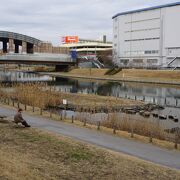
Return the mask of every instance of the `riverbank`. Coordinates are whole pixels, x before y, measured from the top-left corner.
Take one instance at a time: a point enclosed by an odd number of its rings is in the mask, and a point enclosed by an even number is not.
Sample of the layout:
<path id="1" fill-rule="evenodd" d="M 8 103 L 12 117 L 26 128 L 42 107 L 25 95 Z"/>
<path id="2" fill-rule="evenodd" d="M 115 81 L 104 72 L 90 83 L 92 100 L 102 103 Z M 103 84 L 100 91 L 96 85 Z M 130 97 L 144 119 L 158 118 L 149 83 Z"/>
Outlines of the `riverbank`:
<path id="1" fill-rule="evenodd" d="M 68 106 L 71 105 L 77 109 L 80 108 L 86 109 L 90 108 L 91 110 L 95 110 L 96 108 L 100 109 L 102 107 L 106 107 L 104 108 L 109 109 L 121 107 L 127 107 L 142 106 L 146 104 L 142 103 L 144 102 L 127 99 L 119 98 L 108 96 L 103 96 L 91 94 L 85 94 L 73 93 L 55 91 L 57 90 L 53 87 L 48 88 L 46 83 L 28 83 L 26 84 L 12 85 L 13 90 L 15 91 L 6 91 L 6 85 L 0 84 L 0 93 L 1 97 L 7 98 L 12 99 L 16 99 L 18 103 L 23 103 L 27 105 L 32 105 L 40 108 L 57 107 L 64 104 L 63 103 L 63 101 L 67 102 L 63 105 L 65 106 L 66 103 Z"/>
<path id="2" fill-rule="evenodd" d="M 180 175 L 180 172 L 176 170 L 161 166 L 126 155 L 99 148 L 95 146 L 82 143 L 72 139 L 51 133 L 38 130 L 33 128 L 27 129 L 19 127 L 15 127 L 11 122 L 6 121 L 6 123 L 0 123 L 0 139 L 2 140 L 0 148 L 0 178 L 13 180 L 30 179 L 174 179 L 178 179 Z"/>
<path id="3" fill-rule="evenodd" d="M 72 78 L 91 79 L 99 80 L 116 81 L 125 81 L 130 82 L 149 83 L 163 84 L 176 85 L 180 85 L 180 71 L 176 70 L 175 71 L 171 70 L 154 70 L 134 69 L 121 69 L 123 70 L 114 75 L 105 75 L 108 70 L 109 69 L 88 69 L 84 68 L 82 69 L 74 69 L 68 72 L 42 72 L 39 74 L 44 74 L 56 77 L 67 77 Z"/>
<path id="4" fill-rule="evenodd" d="M 159 121 L 154 121 L 153 117 L 152 117 L 150 112 L 155 109 L 157 109 L 160 107 L 154 105 L 146 104 L 140 101 L 138 101 L 113 97 L 108 97 L 96 95 L 86 94 L 77 94 L 60 92 L 55 90 L 54 87 L 47 87 L 46 83 L 29 83 L 25 84 L 17 84 L 12 86 L 13 90 L 7 91 L 6 85 L 2 85 L 0 91 L 1 96 L 0 100 L 6 104 L 11 105 L 17 107 L 22 107 L 22 109 L 28 109 L 28 106 L 30 106 L 31 111 L 35 111 L 35 107 L 39 108 L 38 109 L 38 113 L 42 115 L 46 111 L 50 113 L 52 117 L 52 113 L 56 114 L 58 118 L 62 120 L 63 116 L 66 116 L 64 112 L 61 111 L 61 109 L 70 110 L 69 118 L 73 118 L 81 121 L 84 123 L 94 123 L 96 126 L 98 122 L 103 126 L 108 127 L 112 130 L 112 129 L 121 130 L 129 132 L 133 129 L 133 133 L 148 137 L 151 134 L 153 134 L 153 138 L 174 142 L 175 137 L 173 135 L 164 132 L 165 126 L 164 128 L 159 126 Z M 152 122 L 147 121 L 147 116 Z M 135 116 L 129 114 L 131 114 L 138 114 Z M 66 103 L 62 102 L 66 101 Z"/>
<path id="5" fill-rule="evenodd" d="M 70 124 L 84 129 L 96 130 L 96 131 L 104 133 L 108 135 L 113 135 L 117 137 L 124 138 L 132 141 L 133 142 L 141 142 L 147 144 L 151 143 L 150 142 L 150 140 L 149 136 L 147 136 L 139 135 L 134 132 L 133 137 L 131 131 L 125 131 L 118 129 L 117 128 L 115 133 L 114 134 L 114 129 L 107 127 L 102 124 L 101 125 L 98 130 L 96 123 L 92 124 L 92 123 L 87 121 L 85 125 L 83 120 L 82 122 L 82 118 L 85 118 L 84 114 L 75 116 L 72 123 L 72 118 L 70 117 L 68 117 L 63 114 L 63 116 L 60 115 L 59 112 L 51 112 L 43 110 L 42 112 L 40 108 L 37 107 L 27 106 L 26 105 L 26 110 L 24 110 L 24 114 L 25 113 L 32 117 L 36 118 L 40 118 L 47 119 L 47 118 L 56 122 L 62 122 L 66 124 Z M 158 146 L 162 148 L 170 150 L 174 150 L 175 146 L 174 142 L 172 142 L 165 140 L 161 140 L 154 137 L 151 142 L 154 146 Z M 14 103 L 14 107 L 13 107 L 9 105 L 0 103 L 0 108 L 7 108 L 11 111 L 13 111 L 17 109 L 19 107 L 23 109 L 25 108 L 24 104 L 19 103 L 21 104 Z M 178 144 L 176 150 L 180 151 L 180 147 Z M 3 115 L 7 114 L 4 112 L 0 114 Z"/>

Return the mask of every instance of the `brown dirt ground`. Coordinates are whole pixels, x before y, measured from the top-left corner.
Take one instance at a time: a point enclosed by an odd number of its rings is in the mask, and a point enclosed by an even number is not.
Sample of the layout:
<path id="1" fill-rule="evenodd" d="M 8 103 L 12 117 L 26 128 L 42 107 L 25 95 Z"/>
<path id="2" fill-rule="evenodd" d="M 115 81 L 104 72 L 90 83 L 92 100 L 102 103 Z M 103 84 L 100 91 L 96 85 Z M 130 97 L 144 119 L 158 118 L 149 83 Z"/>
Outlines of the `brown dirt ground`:
<path id="1" fill-rule="evenodd" d="M 71 139 L 40 131 L 33 129 L 18 128 L 10 123 L 0 123 L 0 179 L 5 180 L 16 180 L 33 179 L 37 180 L 46 179 L 76 179 L 80 180 L 89 179 L 93 180 L 97 179 L 108 180 L 110 179 L 115 180 L 123 179 L 127 180 L 132 179 L 136 180 L 143 179 L 163 179 L 167 180 L 171 179 L 178 180 L 180 176 L 180 171 L 174 170 L 128 156 L 118 153 L 116 153 L 78 142 Z"/>

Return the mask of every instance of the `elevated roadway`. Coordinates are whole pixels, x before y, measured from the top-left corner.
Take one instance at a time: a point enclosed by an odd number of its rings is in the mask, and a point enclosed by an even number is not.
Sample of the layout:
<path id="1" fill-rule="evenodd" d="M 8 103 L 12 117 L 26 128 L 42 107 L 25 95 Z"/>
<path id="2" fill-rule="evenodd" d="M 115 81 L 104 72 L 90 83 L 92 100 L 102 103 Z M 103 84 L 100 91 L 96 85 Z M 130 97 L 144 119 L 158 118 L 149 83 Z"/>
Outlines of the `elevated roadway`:
<path id="1" fill-rule="evenodd" d="M 56 67 L 56 71 L 60 71 L 68 67 L 69 66 L 75 65 L 76 62 L 72 60 L 70 55 L 68 54 L 48 54 L 44 53 L 34 54 L 17 54 L 13 53 L 15 54 L 1 54 L 0 57 L 0 64 L 31 64 L 36 65 L 34 64 L 49 65 L 55 65 Z"/>
<path id="2" fill-rule="evenodd" d="M 71 65 L 74 65 L 75 63 L 71 58 L 68 48 L 54 47 L 53 47 L 51 43 L 41 41 L 41 40 L 25 35 L 13 32 L 5 31 L 0 31 L 0 41 L 2 48 L 1 50 L 0 48 L 0 64 L 36 64 L 51 65 L 55 65 L 57 71 L 60 71 L 67 67 Z"/>
<path id="3" fill-rule="evenodd" d="M 0 63 L 7 63 L 24 64 L 48 64 L 52 65 L 67 64 L 74 64 L 74 63 L 71 59 L 70 55 L 66 54 L 48 54 L 42 53 L 40 54 L 6 54 L 0 55 Z"/>

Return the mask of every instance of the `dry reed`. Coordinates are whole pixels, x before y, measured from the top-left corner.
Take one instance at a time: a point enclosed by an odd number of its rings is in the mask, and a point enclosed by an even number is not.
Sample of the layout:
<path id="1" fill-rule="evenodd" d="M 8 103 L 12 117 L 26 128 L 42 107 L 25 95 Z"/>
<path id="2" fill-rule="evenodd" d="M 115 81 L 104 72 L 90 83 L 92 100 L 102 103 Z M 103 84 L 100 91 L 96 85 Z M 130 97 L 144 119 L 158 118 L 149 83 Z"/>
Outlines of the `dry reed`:
<path id="1" fill-rule="evenodd" d="M 28 105 L 42 108 L 46 108 L 50 106 L 56 106 L 62 102 L 62 98 L 63 98 L 60 93 L 56 94 L 58 93 L 53 92 L 51 88 L 48 87 L 46 83 L 28 83 L 24 84 L 13 84 L 11 90 L 7 90 L 6 85 L 2 85 L 1 83 L 0 90 L 0 96 L 3 98 L 8 98 L 13 99 L 20 103 Z"/>
<path id="2" fill-rule="evenodd" d="M 114 126 L 115 126 L 117 130 L 132 132 L 139 135 L 148 136 L 148 137 L 151 136 L 159 139 L 164 140 L 166 136 L 166 132 L 164 132 L 163 128 L 156 122 L 149 119 L 144 119 L 140 118 L 136 119 L 135 117 L 131 117 L 128 115 L 127 114 L 122 117 L 117 113 L 110 113 L 108 117 L 103 123 L 102 121 L 102 125 L 109 128 L 114 128 Z"/>
<path id="3" fill-rule="evenodd" d="M 2 85 L 1 83 L 0 88 L 0 96 L 3 100 L 3 98 L 13 99 L 20 103 L 44 109 L 50 107 L 55 107 L 62 103 L 63 98 L 68 98 L 75 103 L 79 105 L 82 98 L 79 98 L 78 95 L 70 95 L 60 92 L 56 92 L 50 87 L 45 83 L 23 83 L 21 84 L 13 84 L 10 90 L 6 85 L 7 84 Z M 137 119 L 132 118 L 134 117 L 129 118 L 130 116 L 126 114 L 124 117 L 120 117 L 117 113 L 109 113 L 108 116 L 107 120 L 103 121 L 100 125 L 110 128 L 114 128 L 115 125 L 117 130 L 119 130 L 131 132 L 133 129 L 133 133 L 145 136 L 150 136 L 150 135 L 156 138 L 164 140 L 166 136 L 166 132 L 164 132 L 163 128 L 156 123 L 158 122 L 151 121 L 144 119 L 141 118 Z M 90 114 L 85 112 L 86 113 L 76 113 L 76 114 L 75 118 L 81 121 L 87 121 L 91 120 L 91 116 Z M 96 102 L 98 100 L 97 98 L 95 102 L 93 102 L 93 106 L 86 107 L 87 103 L 86 104 L 83 108 L 88 108 L 89 112 L 95 112 Z M 110 109 L 111 103 L 116 103 L 113 101 L 109 101 L 108 105 L 107 105 L 109 109 L 109 112 L 112 112 L 112 109 Z M 78 110 L 78 108 L 75 110 L 80 112 L 81 108 Z M 92 99 L 94 100 L 95 98 L 93 95 Z M 84 103 L 85 105 L 85 100 Z"/>

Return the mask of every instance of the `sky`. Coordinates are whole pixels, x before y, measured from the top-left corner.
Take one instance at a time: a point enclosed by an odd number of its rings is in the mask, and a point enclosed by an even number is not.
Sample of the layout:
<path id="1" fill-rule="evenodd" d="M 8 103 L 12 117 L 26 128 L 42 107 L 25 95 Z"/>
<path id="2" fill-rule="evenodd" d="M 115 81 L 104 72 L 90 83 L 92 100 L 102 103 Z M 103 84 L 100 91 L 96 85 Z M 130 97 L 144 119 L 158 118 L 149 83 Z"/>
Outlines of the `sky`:
<path id="1" fill-rule="evenodd" d="M 31 36 L 44 41 L 49 41 L 53 43 L 53 45 L 59 45 L 61 42 L 61 37 L 68 35 L 77 35 L 81 38 L 99 40 L 103 35 L 107 35 L 107 40 L 111 41 L 113 28 L 112 27 L 112 16 L 118 13 L 131 10 L 147 7 L 176 2 L 179 0 L 0 0 L 0 31 L 9 31 L 23 34 Z"/>

